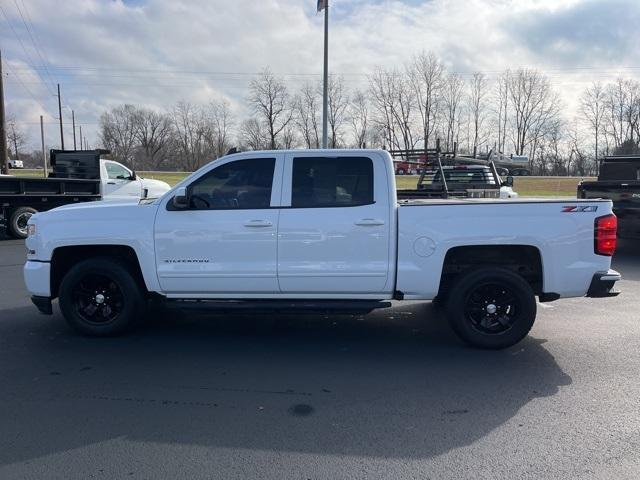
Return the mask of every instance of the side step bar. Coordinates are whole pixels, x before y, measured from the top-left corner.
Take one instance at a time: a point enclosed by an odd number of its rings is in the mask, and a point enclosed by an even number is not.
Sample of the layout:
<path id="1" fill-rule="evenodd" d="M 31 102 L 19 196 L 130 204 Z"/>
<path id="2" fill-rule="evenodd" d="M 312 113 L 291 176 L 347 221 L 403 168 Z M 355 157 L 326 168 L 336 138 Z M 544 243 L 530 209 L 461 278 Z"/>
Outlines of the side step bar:
<path id="1" fill-rule="evenodd" d="M 216 313 L 238 313 L 249 312 L 254 313 L 263 312 L 274 313 L 330 313 L 365 314 L 377 309 L 391 307 L 391 302 L 387 301 L 363 300 L 245 300 L 192 300 L 171 299 L 164 301 L 165 306 L 186 310 Z"/>

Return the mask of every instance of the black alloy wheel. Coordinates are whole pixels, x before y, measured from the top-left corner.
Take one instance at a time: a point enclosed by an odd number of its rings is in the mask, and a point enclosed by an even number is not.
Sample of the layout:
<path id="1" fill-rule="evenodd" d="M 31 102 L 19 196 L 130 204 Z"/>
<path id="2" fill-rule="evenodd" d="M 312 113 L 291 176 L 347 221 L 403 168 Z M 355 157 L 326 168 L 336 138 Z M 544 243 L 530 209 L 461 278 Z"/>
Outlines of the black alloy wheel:
<path id="1" fill-rule="evenodd" d="M 73 302 L 77 315 L 81 317 L 85 322 L 95 325 L 105 325 L 113 322 L 117 320 L 118 315 L 122 313 L 124 305 L 124 299 L 121 288 L 113 279 L 103 275 L 97 274 L 86 274 L 77 284 L 73 294 Z"/>
<path id="2" fill-rule="evenodd" d="M 465 314 L 472 326 L 480 332 L 486 334 L 501 334 L 509 330 L 513 325 L 516 320 L 520 309 L 519 300 L 509 288 L 503 284 L 493 283 L 487 283 L 479 285 L 468 293 L 465 303 Z"/>
<path id="3" fill-rule="evenodd" d="M 518 274 L 508 268 L 487 266 L 478 268 L 462 274 L 447 290 L 446 309 L 449 322 L 456 334 L 469 345 L 480 348 L 495 349 L 505 348 L 516 344 L 526 336 L 532 327 L 536 316 L 536 300 L 534 291 L 528 281 Z"/>
<path id="4" fill-rule="evenodd" d="M 74 265 L 64 277 L 59 288 L 59 305 L 65 319 L 71 327 L 80 333 L 91 336 L 111 336 L 121 334 L 133 326 L 143 315 L 146 304 L 144 285 L 137 278 L 130 266 L 118 259 L 106 257 L 89 258 Z"/>

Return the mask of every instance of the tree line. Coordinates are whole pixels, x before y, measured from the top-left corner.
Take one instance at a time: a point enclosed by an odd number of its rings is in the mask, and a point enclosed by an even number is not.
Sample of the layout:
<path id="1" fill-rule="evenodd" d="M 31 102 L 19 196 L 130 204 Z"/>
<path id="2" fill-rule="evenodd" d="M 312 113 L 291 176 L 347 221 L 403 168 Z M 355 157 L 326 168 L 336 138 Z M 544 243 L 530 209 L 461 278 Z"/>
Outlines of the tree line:
<path id="1" fill-rule="evenodd" d="M 444 149 L 452 150 L 455 143 L 459 152 L 468 154 L 492 152 L 528 156 L 532 174 L 591 175 L 597 172 L 597 158 L 603 155 L 638 152 L 640 141 L 640 82 L 622 78 L 610 83 L 592 83 L 581 95 L 578 109 L 570 115 L 547 76 L 534 69 L 506 70 L 493 79 L 480 72 L 467 76 L 452 72 L 434 53 L 422 53 L 411 58 L 401 67 L 378 67 L 368 76 L 366 88 L 349 89 L 343 76 L 330 76 L 328 87 L 328 135 L 330 148 L 373 148 L 402 149 L 432 147 L 439 138 Z M 113 158 L 141 170 L 193 170 L 223 155 L 233 146 L 246 150 L 267 149 L 318 148 L 321 142 L 322 84 L 310 81 L 294 89 L 283 79 L 266 68 L 249 82 L 246 103 L 250 115 L 239 119 L 226 100 L 214 99 L 202 105 L 181 101 L 163 112 L 127 104 L 114 107 L 100 116 L 99 144 L 110 151 Z"/>

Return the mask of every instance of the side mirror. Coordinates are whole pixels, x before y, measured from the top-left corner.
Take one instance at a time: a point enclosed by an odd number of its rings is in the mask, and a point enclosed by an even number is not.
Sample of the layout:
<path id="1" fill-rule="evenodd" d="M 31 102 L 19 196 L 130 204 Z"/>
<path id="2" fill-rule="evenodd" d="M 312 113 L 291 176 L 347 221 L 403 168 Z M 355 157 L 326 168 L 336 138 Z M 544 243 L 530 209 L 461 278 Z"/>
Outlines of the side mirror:
<path id="1" fill-rule="evenodd" d="M 132 170 L 131 177 L 130 175 L 129 180 L 134 181 L 137 179 L 137 175 L 135 171 L 136 170 Z"/>
<path id="2" fill-rule="evenodd" d="M 173 206 L 178 209 L 186 209 L 189 205 L 189 200 L 187 191 L 186 187 L 179 187 L 176 191 L 174 196 L 172 200 Z"/>
<path id="3" fill-rule="evenodd" d="M 514 180 L 513 176 L 507 176 L 506 180 L 504 183 L 504 185 L 508 187 L 512 187 L 514 182 Z"/>

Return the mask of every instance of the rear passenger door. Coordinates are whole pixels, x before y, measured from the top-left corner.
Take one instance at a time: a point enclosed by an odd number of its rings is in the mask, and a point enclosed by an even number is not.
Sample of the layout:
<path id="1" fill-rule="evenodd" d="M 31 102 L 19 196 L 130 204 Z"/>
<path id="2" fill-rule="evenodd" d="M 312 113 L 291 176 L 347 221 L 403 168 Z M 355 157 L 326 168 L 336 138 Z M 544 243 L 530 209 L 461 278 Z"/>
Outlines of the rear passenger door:
<path id="1" fill-rule="evenodd" d="M 286 155 L 278 233 L 278 279 L 282 293 L 315 294 L 358 294 L 384 292 L 389 275 L 390 217 L 387 174 L 381 159 L 373 159 L 362 155 L 322 156 L 315 152 L 300 152 Z"/>

